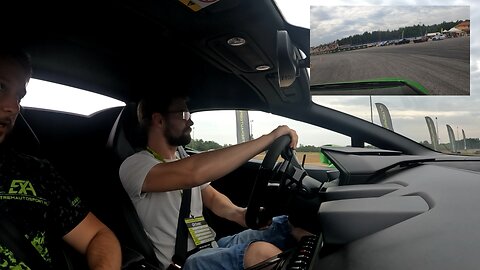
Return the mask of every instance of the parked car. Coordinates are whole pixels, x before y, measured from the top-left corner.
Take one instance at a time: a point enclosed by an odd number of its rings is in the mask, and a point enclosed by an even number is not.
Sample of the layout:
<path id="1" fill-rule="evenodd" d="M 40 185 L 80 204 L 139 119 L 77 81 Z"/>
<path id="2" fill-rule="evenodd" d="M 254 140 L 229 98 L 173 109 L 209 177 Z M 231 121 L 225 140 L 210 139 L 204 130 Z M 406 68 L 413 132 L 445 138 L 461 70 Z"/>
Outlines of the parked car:
<path id="1" fill-rule="evenodd" d="M 418 43 L 427 42 L 428 40 L 427 36 L 420 36 L 422 37 L 418 37 L 414 39 L 413 40 L 414 43 Z"/>
<path id="2" fill-rule="evenodd" d="M 273 128 L 277 117 L 299 130 L 300 139 L 313 136 L 316 146 L 321 146 L 322 159 L 328 159 L 326 166 L 313 166 L 287 149 L 288 138 L 282 137 L 269 147 L 265 158 L 257 157 L 212 184 L 238 204 L 249 208 L 256 216 L 262 206 L 268 213 L 288 214 L 296 225 L 312 231 L 315 235 L 298 243 L 297 247 L 269 261 L 278 269 L 425 269 L 476 269 L 478 265 L 477 251 L 480 247 L 480 237 L 478 233 L 480 196 L 480 160 L 478 156 L 436 151 L 413 139 L 366 120 L 319 104 L 328 100 L 325 96 L 312 95 L 309 83 L 309 29 L 290 24 L 271 0 L 244 0 L 240 1 L 173 1 L 134 1 L 54 3 L 39 1 L 18 8 L 2 9 L 1 25 L 11 25 L 12 20 L 30 25 L 28 32 L 23 27 L 12 29 L 23 35 L 12 38 L 31 53 L 35 79 L 82 89 L 122 101 L 125 105 L 104 109 L 86 116 L 25 106 L 22 112 L 25 122 L 19 122 L 15 130 L 18 139 L 10 142 L 23 151 L 50 159 L 55 166 L 81 193 L 96 215 L 114 230 L 124 249 L 125 258 L 145 259 L 151 265 L 156 265 L 156 259 L 130 201 L 117 178 L 120 161 L 136 150 L 132 147 L 136 134 L 135 104 L 148 91 L 175 91 L 186 85 L 193 85 L 189 99 L 189 107 L 197 126 L 205 113 L 220 126 L 219 130 L 205 124 L 206 134 L 235 131 L 235 120 L 219 121 L 225 111 L 247 110 L 266 114 L 268 122 L 255 119 L 253 128 Z M 211 214 L 209 220 L 219 236 L 239 231 L 239 227 Z M 87 269 L 81 258 L 67 252 L 71 269 Z M 197 127 L 193 138 L 207 140 Z M 346 143 L 335 143 L 331 134 L 342 138 Z M 348 96 L 337 99 L 342 105 L 348 105 Z M 51 100 L 59 99 L 57 94 L 45 97 Z M 189 150 L 193 156 L 199 151 Z"/>
<path id="3" fill-rule="evenodd" d="M 395 45 L 409 44 L 410 42 L 410 40 L 405 38 L 401 39 L 400 39 L 395 42 Z"/>
<path id="4" fill-rule="evenodd" d="M 440 35 L 436 35 L 432 37 L 432 41 L 436 41 L 443 40 L 447 37 L 443 34 L 438 34 Z"/>

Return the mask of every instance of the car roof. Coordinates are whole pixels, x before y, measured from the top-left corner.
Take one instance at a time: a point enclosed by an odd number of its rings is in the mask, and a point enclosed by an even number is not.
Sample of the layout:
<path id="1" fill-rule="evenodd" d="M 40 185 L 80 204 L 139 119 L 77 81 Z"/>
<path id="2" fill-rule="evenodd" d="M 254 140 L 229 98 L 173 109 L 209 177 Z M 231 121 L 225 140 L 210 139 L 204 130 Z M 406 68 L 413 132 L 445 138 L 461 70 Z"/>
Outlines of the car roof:
<path id="1" fill-rule="evenodd" d="M 280 88 L 278 84 L 276 30 L 287 30 L 294 45 L 306 53 L 309 48 L 309 30 L 288 24 L 272 0 L 222 0 L 214 3 L 198 11 L 194 11 L 180 1 L 105 1 L 35 2 L 27 6 L 11 7 L 3 19 L 26 24 L 27 28 L 14 27 L 14 33 L 32 57 L 35 78 L 59 83 L 103 94 L 126 102 L 135 101 L 146 91 L 176 91 L 183 87 L 191 87 L 191 110 L 230 108 L 247 108 L 273 112 L 286 104 L 307 104 L 311 100 L 308 88 L 308 76 L 305 69 L 298 73 L 297 80 L 290 87 Z M 246 39 L 245 46 L 229 46 L 227 40 L 234 37 Z M 255 70 L 258 65 L 267 65 L 272 67 L 265 71 Z"/>

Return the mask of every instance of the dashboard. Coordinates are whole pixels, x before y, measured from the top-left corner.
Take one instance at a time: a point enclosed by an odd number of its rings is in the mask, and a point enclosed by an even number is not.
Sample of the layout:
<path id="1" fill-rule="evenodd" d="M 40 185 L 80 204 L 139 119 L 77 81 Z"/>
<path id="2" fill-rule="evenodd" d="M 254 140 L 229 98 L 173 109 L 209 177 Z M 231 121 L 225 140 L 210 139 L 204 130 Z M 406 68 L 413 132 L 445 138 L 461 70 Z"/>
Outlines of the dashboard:
<path id="1" fill-rule="evenodd" d="M 302 181 L 306 184 L 313 179 L 322 182 L 320 190 L 312 189 L 321 200 L 314 214 L 310 213 L 308 219 L 312 224 L 318 224 L 318 232 L 316 236 L 300 242 L 295 250 L 288 252 L 275 269 L 325 269 L 334 270 L 409 269 L 477 269 L 478 259 L 476 253 L 480 248 L 477 228 L 480 223 L 479 207 L 480 203 L 480 174 L 478 170 L 480 162 L 474 158 L 462 157 L 404 155 L 398 152 L 373 149 L 343 148 L 345 149 L 330 149 L 323 151 L 338 170 L 334 169 L 316 173 L 321 180 L 309 175 Z"/>

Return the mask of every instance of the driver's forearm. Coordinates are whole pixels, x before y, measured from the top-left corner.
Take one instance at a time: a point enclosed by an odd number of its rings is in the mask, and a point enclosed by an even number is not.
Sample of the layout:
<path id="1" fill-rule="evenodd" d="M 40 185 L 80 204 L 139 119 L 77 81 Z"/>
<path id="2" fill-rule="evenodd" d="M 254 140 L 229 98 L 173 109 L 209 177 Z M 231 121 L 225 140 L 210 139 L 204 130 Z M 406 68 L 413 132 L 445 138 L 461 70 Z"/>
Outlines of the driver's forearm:
<path id="1" fill-rule="evenodd" d="M 195 171 L 196 181 L 205 182 L 212 181 L 224 176 L 240 166 L 255 156 L 263 151 L 276 139 L 272 133 L 267 135 L 264 135 L 254 140 L 221 149 L 215 151 L 202 153 L 202 155 L 194 155 L 192 161 L 192 170 Z"/>
<path id="2" fill-rule="evenodd" d="M 298 138 L 295 132 L 286 126 L 280 126 L 270 133 L 253 140 L 221 149 L 195 154 L 188 158 L 182 159 L 174 162 L 160 163 L 154 166 L 148 173 L 142 187 L 142 192 L 162 192 L 194 187 L 220 178 L 239 167 L 253 157 L 264 150 L 278 138 L 288 134 L 292 138 L 290 146 L 293 147 L 296 145 Z"/>
<path id="3" fill-rule="evenodd" d="M 220 178 L 237 168 L 262 151 L 276 139 L 274 132 L 251 141 L 212 151 L 199 153 L 178 161 L 165 163 L 159 163 L 152 168 L 147 175 L 142 188 L 142 192 L 162 192 L 194 187 Z"/>
<path id="4" fill-rule="evenodd" d="M 210 189 L 208 193 L 206 192 L 202 192 L 202 197 L 204 205 L 214 213 L 218 216 L 234 222 L 246 228 L 245 216 L 246 208 L 243 208 L 236 205 L 225 195 L 215 190 L 209 185 L 208 189 Z"/>
<path id="5" fill-rule="evenodd" d="M 246 208 L 238 207 L 240 206 L 233 205 L 233 207 L 229 208 L 229 211 L 225 213 L 225 218 L 238 224 L 245 228 L 247 227 L 245 218 Z"/>

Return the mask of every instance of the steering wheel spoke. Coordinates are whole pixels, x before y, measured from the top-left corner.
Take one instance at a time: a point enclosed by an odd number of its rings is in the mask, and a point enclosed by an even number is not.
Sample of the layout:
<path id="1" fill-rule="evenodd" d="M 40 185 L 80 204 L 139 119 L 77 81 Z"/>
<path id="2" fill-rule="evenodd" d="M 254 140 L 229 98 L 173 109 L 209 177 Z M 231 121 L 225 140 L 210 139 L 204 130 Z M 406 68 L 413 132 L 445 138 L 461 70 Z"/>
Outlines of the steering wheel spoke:
<path id="1" fill-rule="evenodd" d="M 292 160 L 295 160 L 294 164 L 298 164 L 293 152 L 289 147 L 291 138 L 287 135 L 284 135 L 273 142 L 268 149 L 256 177 L 255 183 L 250 196 L 246 214 L 246 223 L 249 228 L 255 229 L 259 229 L 268 225 L 268 223 L 276 212 L 271 207 L 267 207 L 267 199 L 271 194 L 266 194 L 271 192 L 271 188 L 277 187 L 277 189 L 281 189 L 286 180 L 283 174 L 292 166 Z M 278 166 L 277 161 L 280 156 L 284 159 L 284 163 L 287 168 L 282 169 L 283 165 Z"/>

